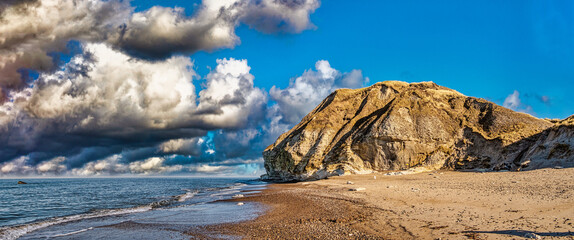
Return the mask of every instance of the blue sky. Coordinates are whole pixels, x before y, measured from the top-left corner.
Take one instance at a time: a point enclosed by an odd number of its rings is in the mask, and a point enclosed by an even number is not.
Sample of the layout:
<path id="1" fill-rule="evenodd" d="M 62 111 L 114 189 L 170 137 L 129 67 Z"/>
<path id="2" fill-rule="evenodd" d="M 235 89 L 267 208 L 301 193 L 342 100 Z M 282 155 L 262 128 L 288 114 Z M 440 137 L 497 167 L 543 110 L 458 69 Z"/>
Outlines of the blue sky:
<path id="1" fill-rule="evenodd" d="M 199 72 L 208 70 L 203 66 L 213 66 L 216 58 L 231 57 L 248 60 L 257 85 L 268 89 L 274 85 L 286 87 L 289 78 L 297 76 L 304 69 L 308 69 L 318 60 L 328 60 L 334 68 L 344 70 L 359 69 L 374 82 L 395 79 L 411 82 L 432 81 L 471 96 L 480 97 L 502 104 L 505 98 L 517 89 L 524 104 L 532 106 L 532 114 L 538 117 L 564 118 L 574 114 L 574 100 L 568 95 L 574 88 L 574 17 L 574 2 L 570 1 L 443 1 L 439 4 L 431 1 L 354 1 L 325 0 L 310 18 L 317 28 L 297 35 L 281 34 L 269 35 L 254 31 L 244 24 L 236 31 L 243 41 L 240 46 L 211 53 L 200 52 L 193 55 Z M 545 104 L 536 99 L 540 96 L 548 96 L 551 103 Z"/>
<path id="2" fill-rule="evenodd" d="M 184 1 L 180 0 L 153 1 L 89 0 L 31 0 L 20 4 L 0 3 L 5 26 L 0 32 L 0 69 L 0 176 L 25 175 L 67 175 L 80 176 L 130 174 L 258 175 L 263 173 L 261 151 L 291 127 L 333 90 L 342 87 L 364 87 L 384 80 L 401 80 L 409 82 L 432 81 L 470 96 L 484 98 L 513 109 L 544 118 L 566 118 L 574 113 L 574 101 L 570 96 L 574 86 L 574 1 L 440 1 L 394 1 L 290 0 L 278 2 L 267 0 Z M 59 61 L 52 56 L 63 55 Z"/>

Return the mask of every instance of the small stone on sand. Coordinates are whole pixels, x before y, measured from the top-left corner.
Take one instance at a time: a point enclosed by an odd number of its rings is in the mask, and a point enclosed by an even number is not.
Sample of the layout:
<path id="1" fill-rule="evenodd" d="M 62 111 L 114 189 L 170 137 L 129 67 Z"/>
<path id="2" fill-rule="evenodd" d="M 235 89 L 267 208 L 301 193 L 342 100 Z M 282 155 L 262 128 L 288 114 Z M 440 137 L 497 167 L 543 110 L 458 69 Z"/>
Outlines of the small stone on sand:
<path id="1" fill-rule="evenodd" d="M 540 236 L 534 233 L 527 233 L 523 236 L 526 238 L 531 239 L 543 239 Z"/>
<path id="2" fill-rule="evenodd" d="M 235 205 L 241 206 L 245 204 L 243 202 L 239 202 Z"/>
<path id="3" fill-rule="evenodd" d="M 363 191 L 367 189 L 362 187 L 361 187 L 359 188 L 354 188 L 348 190 L 350 191 Z"/>
<path id="4" fill-rule="evenodd" d="M 355 184 L 351 181 L 347 181 L 347 184 L 352 184 L 350 185 Z"/>
<path id="5" fill-rule="evenodd" d="M 233 195 L 232 198 L 242 198 L 245 196 L 241 194 L 235 194 L 237 195 Z"/>

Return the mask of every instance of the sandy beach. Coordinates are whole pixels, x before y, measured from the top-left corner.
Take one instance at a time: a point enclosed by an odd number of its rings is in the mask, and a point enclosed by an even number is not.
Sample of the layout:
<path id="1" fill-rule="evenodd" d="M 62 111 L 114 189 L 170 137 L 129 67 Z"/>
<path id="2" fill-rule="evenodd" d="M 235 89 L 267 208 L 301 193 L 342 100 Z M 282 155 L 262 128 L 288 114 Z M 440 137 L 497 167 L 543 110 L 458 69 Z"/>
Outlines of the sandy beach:
<path id="1" fill-rule="evenodd" d="M 382 173 L 334 177 L 321 181 L 269 185 L 268 189 L 260 193 L 252 194 L 246 192 L 244 198 L 232 200 L 240 202 L 252 201 L 262 203 L 270 208 L 266 213 L 254 220 L 239 223 L 207 226 L 202 232 L 212 232 L 226 236 L 240 236 L 246 239 L 525 239 L 574 239 L 574 169 L 546 169 L 518 172 L 457 172 L 449 171 L 427 172 L 393 176 Z M 207 237 L 195 231 L 191 235 L 200 238 Z M 211 238 L 218 235 L 209 234 Z"/>

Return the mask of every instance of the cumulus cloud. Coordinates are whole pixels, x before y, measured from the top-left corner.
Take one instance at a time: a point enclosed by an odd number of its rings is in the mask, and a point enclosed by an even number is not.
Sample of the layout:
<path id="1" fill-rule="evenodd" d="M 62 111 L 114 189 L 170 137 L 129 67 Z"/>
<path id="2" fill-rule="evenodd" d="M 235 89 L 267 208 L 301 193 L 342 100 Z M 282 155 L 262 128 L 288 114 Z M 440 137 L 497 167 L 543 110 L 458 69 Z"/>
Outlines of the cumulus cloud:
<path id="1" fill-rule="evenodd" d="M 191 137 L 206 134 L 201 128 L 186 128 L 196 106 L 195 86 L 191 83 L 196 73 L 191 70 L 192 64 L 188 57 L 175 57 L 159 62 L 149 62 L 133 59 L 102 44 L 86 44 L 85 53 L 75 57 L 60 70 L 53 73 L 41 74 L 34 86 L 9 97 L 11 99 L 0 106 L 0 134 L 3 158 L 9 158 L 10 154 L 6 152 L 6 147 L 19 150 L 12 154 L 24 154 L 36 151 L 75 151 L 68 146 L 79 146 L 83 144 L 112 147 L 147 138 L 161 140 L 184 136 Z"/>
<path id="2" fill-rule="evenodd" d="M 27 87 L 27 70 L 48 71 L 55 69 L 54 59 L 50 53 L 64 51 L 69 40 L 77 40 L 83 42 L 104 42 L 133 56 L 150 59 L 165 59 L 176 53 L 191 53 L 201 50 L 210 50 L 233 47 L 241 42 L 235 34 L 235 28 L 242 22 L 266 32 L 284 31 L 289 32 L 299 32 L 312 26 L 308 16 L 319 6 L 318 0 L 286 0 L 282 1 L 262 0 L 204 0 L 192 16 L 185 16 L 183 8 L 167 8 L 157 6 L 142 12 L 134 12 L 128 1 L 114 0 L 39 0 L 35 1 L 4 1 L 0 8 L 0 95 L 4 99 L 10 90 Z"/>
<path id="3" fill-rule="evenodd" d="M 66 159 L 65 157 L 57 157 L 53 159 L 48 161 L 42 162 L 36 166 L 36 169 L 38 173 L 43 174 L 60 174 L 66 171 L 67 169 L 66 165 L 62 164 Z"/>
<path id="4" fill-rule="evenodd" d="M 182 138 L 178 139 L 172 139 L 162 143 L 158 147 L 161 152 L 166 153 L 186 155 L 198 156 L 202 154 L 202 145 L 204 141 L 202 138 Z"/>
<path id="5" fill-rule="evenodd" d="M 33 173 L 35 171 L 33 167 L 28 163 L 29 158 L 26 156 L 22 156 L 20 157 L 15 159 L 11 161 L 0 164 L 0 172 L 4 175 L 10 175 L 14 174 L 25 175 Z"/>
<path id="6" fill-rule="evenodd" d="M 291 113 L 294 105 L 316 105 L 333 90 L 341 86 L 361 87 L 368 81 L 357 69 L 345 74 L 331 67 L 327 61 L 317 61 L 316 70 L 307 70 L 299 77 L 292 79 L 289 87 L 283 90 L 274 88 L 279 97 L 277 102 L 269 102 L 266 93 L 253 85 L 254 77 L 246 60 L 224 59 L 217 60 L 217 65 L 205 78 L 203 88 L 196 97 L 193 82 L 197 77 L 191 68 L 192 64 L 188 58 L 172 57 L 163 61 L 150 62 L 134 59 L 103 44 L 87 44 L 84 53 L 75 57 L 60 70 L 52 74 L 42 74 L 35 85 L 9 97 L 12 100 L 0 105 L 0 139 L 1 162 L 0 169 L 3 175 L 44 174 L 82 176 L 128 174 L 174 174 L 182 173 L 259 174 L 263 172 L 261 154 L 263 149 L 296 123 L 284 120 Z M 317 89 L 312 95 L 307 88 Z M 302 96 L 298 101 L 287 99 Z"/>
<path id="7" fill-rule="evenodd" d="M 147 174 L 185 171 L 209 172 L 210 161 L 220 162 L 229 159 L 255 159 L 260 156 L 260 147 L 270 143 L 293 123 L 285 123 L 285 116 L 279 105 L 269 107 L 267 93 L 254 86 L 252 74 L 246 60 L 224 59 L 217 60 L 217 66 L 205 78 L 204 88 L 198 93 L 193 82 L 199 78 L 193 70 L 193 61 L 183 55 L 203 50 L 210 51 L 222 48 L 232 48 L 241 42 L 234 29 L 242 23 L 265 33 L 296 33 L 315 27 L 308 18 L 320 5 L 319 0 L 204 0 L 190 17 L 181 8 L 154 7 L 137 13 L 127 0 L 10 0 L 0 2 L 0 169 L 2 174 L 59 174 L 82 175 L 121 174 Z M 353 87 L 364 81 L 361 71 L 342 74 L 332 68 L 337 87 Z M 256 170 L 261 163 L 237 160 L 218 170 L 222 172 L 247 173 Z M 58 56 L 63 52 L 73 56 L 65 63 L 59 62 Z M 330 70 L 322 65 L 321 74 Z"/>
<path id="8" fill-rule="evenodd" d="M 24 87 L 26 83 L 20 73 L 24 69 L 32 69 L 40 71 L 48 71 L 54 68 L 53 60 L 49 53 L 63 51 L 68 41 L 73 39 L 99 41 L 104 40 L 106 32 L 115 31 L 117 23 L 124 21 L 125 16 L 129 16 L 132 10 L 128 1 L 107 1 L 40 0 L 36 1 L 26 1 L 26 3 L 16 3 L 6 6 L 0 15 L 0 87 L 5 90 Z"/>
<path id="9" fill-rule="evenodd" d="M 142 161 L 133 162 L 129 164 L 129 168 L 132 173 L 138 173 L 149 174 L 169 172 L 181 171 L 183 167 L 181 165 L 165 166 L 164 163 L 165 159 L 158 157 L 153 157 Z"/>
<path id="10" fill-rule="evenodd" d="M 103 44 L 85 44 L 84 53 L 78 55 L 56 72 L 41 74 L 35 85 L 9 96 L 10 100 L 0 105 L 0 157 L 3 162 L 28 153 L 35 163 L 59 156 L 68 156 L 68 166 L 75 168 L 80 167 L 86 162 L 101 159 L 120 152 L 129 162 L 146 158 L 168 154 L 202 155 L 205 147 L 200 137 L 215 129 L 240 129 L 255 125 L 264 118 L 267 99 L 265 92 L 253 85 L 253 78 L 246 60 L 222 59 L 217 61 L 218 66 L 206 77 L 205 89 L 201 90 L 198 98 L 193 82 L 197 77 L 192 69 L 193 63 L 187 57 L 175 56 L 162 61 L 151 62 L 134 59 Z"/>
<path id="11" fill-rule="evenodd" d="M 103 159 L 91 162 L 87 162 L 84 166 L 80 168 L 76 168 L 72 169 L 71 175 L 81 176 L 102 175 L 107 175 L 122 174 L 128 172 L 128 167 L 124 164 L 121 163 L 121 155 L 117 154 Z"/>
<path id="12" fill-rule="evenodd" d="M 207 124 L 211 124 L 215 128 L 226 128 L 243 127 L 247 125 L 250 120 L 257 120 L 262 118 L 267 100 L 265 93 L 259 88 L 254 87 L 253 81 L 254 77 L 250 72 L 250 68 L 245 60 L 236 60 L 234 58 L 217 60 L 218 66 L 206 76 L 206 88 L 199 93 L 199 100 L 198 111 L 201 121 Z"/>
<path id="13" fill-rule="evenodd" d="M 339 88 L 356 88 L 364 86 L 369 80 L 363 77 L 361 70 L 354 70 L 348 73 L 343 73 L 331 67 L 328 61 L 322 60 L 315 64 L 315 70 L 310 69 L 306 71 L 300 76 L 290 80 L 289 86 L 285 89 L 280 89 L 274 86 L 270 89 L 270 95 L 273 100 L 277 102 L 283 121 L 290 123 L 296 123 L 299 121 L 333 91 Z"/>
<path id="14" fill-rule="evenodd" d="M 7 176 L 14 175 L 59 175 L 67 172 L 68 167 L 63 163 L 67 160 L 63 157 L 57 157 L 47 161 L 41 162 L 38 164 L 34 165 L 30 158 L 27 156 L 22 156 L 10 161 L 0 164 L 0 176 L 7 175 Z"/>

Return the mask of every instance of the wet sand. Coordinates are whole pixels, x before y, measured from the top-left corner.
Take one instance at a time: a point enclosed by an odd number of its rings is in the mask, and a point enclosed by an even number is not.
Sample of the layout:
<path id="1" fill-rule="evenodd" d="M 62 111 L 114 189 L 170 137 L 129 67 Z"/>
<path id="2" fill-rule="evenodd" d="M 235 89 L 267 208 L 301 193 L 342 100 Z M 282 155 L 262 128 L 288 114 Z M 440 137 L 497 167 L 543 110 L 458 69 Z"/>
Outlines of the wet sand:
<path id="1" fill-rule="evenodd" d="M 462 172 L 442 171 L 393 176 L 387 176 L 382 173 L 334 177 L 320 181 L 270 185 L 268 189 L 256 194 L 246 193 L 244 198 L 232 200 L 240 202 L 253 201 L 268 205 L 269 211 L 254 220 L 231 224 L 205 226 L 201 231 L 188 232 L 198 238 L 207 237 L 198 232 L 216 233 L 220 236 L 240 236 L 246 239 L 514 239 L 534 238 L 551 239 L 574 239 L 574 168 L 566 169 L 546 169 L 518 172 Z M 365 188 L 361 191 L 349 191 L 353 188 Z M 217 236 L 210 233 L 209 238 Z"/>

